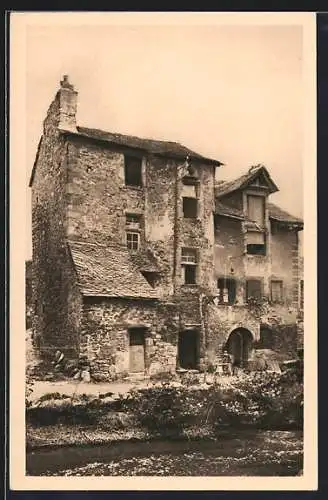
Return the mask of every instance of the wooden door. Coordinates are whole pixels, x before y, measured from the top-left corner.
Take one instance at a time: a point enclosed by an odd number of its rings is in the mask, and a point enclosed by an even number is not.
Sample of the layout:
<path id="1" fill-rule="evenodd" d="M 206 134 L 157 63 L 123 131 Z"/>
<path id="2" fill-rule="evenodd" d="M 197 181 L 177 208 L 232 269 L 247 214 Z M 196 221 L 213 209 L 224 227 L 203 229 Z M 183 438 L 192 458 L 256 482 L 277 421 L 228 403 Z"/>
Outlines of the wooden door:
<path id="1" fill-rule="evenodd" d="M 136 373 L 139 372 L 143 372 L 145 368 L 145 332 L 143 328 L 134 328 L 129 330 L 129 351 L 130 363 L 129 361 L 130 368 L 130 372 Z"/>

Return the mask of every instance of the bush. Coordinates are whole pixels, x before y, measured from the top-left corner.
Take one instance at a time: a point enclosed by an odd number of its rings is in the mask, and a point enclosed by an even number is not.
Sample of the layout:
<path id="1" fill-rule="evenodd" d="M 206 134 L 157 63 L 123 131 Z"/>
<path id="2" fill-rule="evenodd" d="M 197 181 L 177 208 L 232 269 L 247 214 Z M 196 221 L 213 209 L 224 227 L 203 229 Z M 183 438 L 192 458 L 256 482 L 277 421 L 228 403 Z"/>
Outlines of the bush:
<path id="1" fill-rule="evenodd" d="M 181 382 L 183 385 L 191 387 L 192 386 L 198 385 L 200 380 L 200 373 L 186 372 L 181 375 Z"/>
<path id="2" fill-rule="evenodd" d="M 157 382 L 168 383 L 175 381 L 179 380 L 178 379 L 177 375 L 175 373 L 169 372 L 165 371 L 167 372 L 161 372 L 155 373 L 150 376 L 150 380 L 155 383 Z"/>
<path id="3" fill-rule="evenodd" d="M 215 433 L 224 428 L 252 427 L 264 429 L 287 429 L 294 428 L 301 429 L 303 424 L 303 386 L 298 380 L 297 374 L 288 371 L 281 374 L 263 373 L 244 375 L 230 383 L 207 386 L 172 385 L 168 382 L 161 385 L 142 389 L 135 389 L 113 400 L 109 392 L 109 398 L 79 395 L 72 399 L 55 393 L 44 396 L 27 409 L 27 422 L 38 425 L 48 425 L 60 423 L 104 426 L 105 421 L 108 428 L 127 425 L 121 418 L 124 413 L 137 425 L 145 428 L 151 433 L 164 436 L 181 435 L 193 427 L 204 428 L 210 427 Z M 113 416 L 116 411 L 120 413 L 119 419 Z"/>
<path id="4" fill-rule="evenodd" d="M 303 385 L 299 382 L 297 374 L 292 372 L 286 372 L 282 374 L 266 373 L 261 372 L 247 375 L 233 383 L 227 394 L 231 397 L 230 401 L 225 403 L 227 414 L 232 423 L 238 422 L 247 425 L 252 424 L 262 428 L 287 428 L 291 426 L 301 428 L 303 424 Z"/>

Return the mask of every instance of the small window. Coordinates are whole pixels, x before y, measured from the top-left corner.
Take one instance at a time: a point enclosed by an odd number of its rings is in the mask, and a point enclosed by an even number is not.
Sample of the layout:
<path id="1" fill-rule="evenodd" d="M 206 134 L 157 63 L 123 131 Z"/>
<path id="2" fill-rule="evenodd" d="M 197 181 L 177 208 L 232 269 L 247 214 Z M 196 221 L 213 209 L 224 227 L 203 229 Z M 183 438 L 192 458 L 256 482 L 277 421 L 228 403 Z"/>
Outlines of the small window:
<path id="1" fill-rule="evenodd" d="M 181 262 L 183 263 L 192 264 L 196 264 L 197 262 L 197 250 L 193 248 L 183 248 L 182 251 L 181 258 Z"/>
<path id="2" fill-rule="evenodd" d="M 126 214 L 126 225 L 129 226 L 140 226 L 141 219 L 141 215 L 137 214 Z"/>
<path id="3" fill-rule="evenodd" d="M 247 198 L 247 204 L 248 218 L 257 223 L 262 227 L 265 225 L 265 198 L 262 196 L 252 195 L 248 195 Z"/>
<path id="4" fill-rule="evenodd" d="M 129 156 L 125 155 L 124 159 L 125 167 L 125 184 L 131 186 L 142 186 L 142 160 L 141 158 Z"/>
<path id="5" fill-rule="evenodd" d="M 182 189 L 182 197 L 185 198 L 197 198 L 197 189 L 198 185 L 192 184 L 183 184 Z"/>
<path id="6" fill-rule="evenodd" d="M 198 202 L 196 198 L 187 197 L 183 197 L 183 210 L 184 218 L 197 218 L 197 212 Z"/>
<path id="7" fill-rule="evenodd" d="M 300 309 L 303 310 L 304 304 L 304 280 L 300 280 Z"/>
<path id="8" fill-rule="evenodd" d="M 196 279 L 197 257 L 197 250 L 193 248 L 182 248 L 181 260 L 182 266 L 183 280 L 184 284 L 196 284 Z"/>
<path id="9" fill-rule="evenodd" d="M 283 282 L 279 280 L 272 280 L 271 283 L 271 301 L 274 303 L 278 303 L 282 301 L 283 297 Z"/>
<path id="10" fill-rule="evenodd" d="M 151 287 L 155 288 L 156 284 L 157 286 L 158 280 L 159 278 L 158 273 L 152 272 L 146 272 L 146 271 L 142 273 L 144 277 L 147 281 Z"/>
<path id="11" fill-rule="evenodd" d="M 126 235 L 126 240 L 127 248 L 131 250 L 138 250 L 139 248 L 139 244 L 140 238 L 139 233 L 135 232 L 127 232 Z"/>
<path id="12" fill-rule="evenodd" d="M 246 285 L 246 298 L 247 300 L 251 298 L 257 299 L 261 299 L 262 297 L 262 284 L 260 280 L 256 280 L 251 279 L 253 280 L 247 280 Z"/>
<path id="13" fill-rule="evenodd" d="M 235 302 L 236 296 L 236 282 L 234 279 L 228 278 L 221 278 L 217 280 L 218 295 L 219 303 L 222 304 L 232 304 Z"/>
<path id="14" fill-rule="evenodd" d="M 184 284 L 196 284 L 196 266 L 194 265 L 185 265 L 183 266 L 184 276 Z"/>
<path id="15" fill-rule="evenodd" d="M 252 255 L 266 255 L 266 248 L 265 235 L 263 232 L 253 231 L 248 231 L 246 234 L 246 238 L 247 254 Z"/>

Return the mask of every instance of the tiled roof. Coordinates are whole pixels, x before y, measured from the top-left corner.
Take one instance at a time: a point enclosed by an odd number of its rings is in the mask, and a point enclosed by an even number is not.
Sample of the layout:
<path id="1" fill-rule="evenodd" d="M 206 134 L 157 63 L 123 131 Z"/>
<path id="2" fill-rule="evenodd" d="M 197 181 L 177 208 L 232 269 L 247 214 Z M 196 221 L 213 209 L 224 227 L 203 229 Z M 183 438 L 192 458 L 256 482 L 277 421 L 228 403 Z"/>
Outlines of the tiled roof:
<path id="1" fill-rule="evenodd" d="M 157 292 L 151 287 L 133 262 L 128 251 L 125 247 L 117 246 L 115 247 L 77 241 L 69 241 L 68 243 L 76 271 L 82 295 L 91 296 L 126 297 L 127 298 L 157 298 Z"/>
<path id="2" fill-rule="evenodd" d="M 236 218 L 242 220 L 245 218 L 243 213 L 241 210 L 225 205 L 222 203 L 217 199 L 215 201 L 215 214 L 218 215 L 231 217 Z"/>
<path id="3" fill-rule="evenodd" d="M 230 193 L 243 188 L 259 175 L 262 173 L 264 174 L 270 187 L 270 192 L 272 193 L 278 191 L 278 188 L 270 177 L 269 173 L 265 167 L 261 165 L 257 167 L 253 167 L 245 174 L 231 181 L 226 181 L 218 183 L 215 188 L 215 193 L 216 197 L 222 197 Z"/>
<path id="4" fill-rule="evenodd" d="M 269 217 L 271 219 L 280 222 L 295 224 L 300 226 L 304 225 L 302 219 L 296 217 L 283 210 L 276 205 L 272 203 L 268 203 Z M 235 208 L 225 205 L 218 200 L 216 200 L 215 207 L 215 214 L 229 217 L 247 221 L 247 217 L 243 213 L 243 212 Z"/>
<path id="5" fill-rule="evenodd" d="M 303 220 L 290 214 L 282 209 L 276 205 L 272 203 L 268 203 L 269 214 L 270 218 L 279 222 L 285 222 L 293 224 L 303 224 Z"/>
<path id="6" fill-rule="evenodd" d="M 192 159 L 200 161 L 204 163 L 210 163 L 216 165 L 223 165 L 223 162 L 205 157 L 176 142 L 142 138 L 134 136 L 108 132 L 102 130 L 83 127 L 77 127 L 77 132 L 63 131 L 63 132 L 109 143 L 130 148 L 136 149 L 157 155 L 184 159 L 188 156 Z"/>
<path id="7" fill-rule="evenodd" d="M 148 250 L 141 250 L 139 251 L 131 254 L 130 257 L 133 262 L 137 268 L 141 271 L 148 272 L 159 273 L 160 271 L 159 267 L 154 257 L 150 251 Z"/>

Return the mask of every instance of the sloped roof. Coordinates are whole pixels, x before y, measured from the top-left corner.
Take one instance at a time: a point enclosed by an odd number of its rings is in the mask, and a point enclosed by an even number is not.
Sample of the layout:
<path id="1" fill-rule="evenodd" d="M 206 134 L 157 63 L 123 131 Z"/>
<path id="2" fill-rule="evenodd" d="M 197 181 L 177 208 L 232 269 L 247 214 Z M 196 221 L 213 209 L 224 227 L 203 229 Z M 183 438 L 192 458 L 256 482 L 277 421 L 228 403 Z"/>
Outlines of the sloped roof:
<path id="1" fill-rule="evenodd" d="M 246 219 L 242 211 L 236 208 L 231 207 L 224 204 L 217 199 L 215 201 L 215 214 L 217 215 L 226 216 L 242 220 Z"/>
<path id="2" fill-rule="evenodd" d="M 140 251 L 133 253 L 131 253 L 130 257 L 135 266 L 141 271 L 146 272 L 148 272 L 159 273 L 160 271 L 159 267 L 154 257 L 150 251 L 148 250 L 140 250 Z"/>
<path id="3" fill-rule="evenodd" d="M 272 179 L 267 169 L 264 166 L 260 165 L 256 167 L 253 167 L 245 174 L 231 181 L 222 181 L 218 183 L 215 188 L 215 193 L 216 197 L 222 197 L 233 192 L 243 188 L 250 184 L 253 180 L 261 174 L 265 176 L 269 189 L 270 194 L 279 190 L 278 188 Z"/>
<path id="4" fill-rule="evenodd" d="M 269 214 L 270 218 L 279 222 L 284 222 L 294 224 L 303 224 L 303 220 L 299 218 L 294 216 L 283 210 L 278 206 L 272 203 L 268 203 Z"/>
<path id="5" fill-rule="evenodd" d="M 157 298 L 157 292 L 148 283 L 134 264 L 127 249 L 120 246 L 107 246 L 94 243 L 89 243 L 78 241 L 69 241 L 68 244 L 77 274 L 81 293 L 86 296 L 99 296 L 152 299 Z"/>
<path id="6" fill-rule="evenodd" d="M 61 131 L 64 133 L 72 134 L 91 139 L 109 143 L 120 146 L 136 149 L 157 155 L 185 159 L 188 155 L 191 160 L 192 159 L 200 161 L 204 163 L 208 163 L 219 166 L 224 164 L 221 162 L 201 155 L 177 142 L 158 140 L 109 132 L 97 129 L 83 127 L 77 126 L 77 132 L 67 131 Z"/>
<path id="7" fill-rule="evenodd" d="M 282 209 L 276 205 L 272 203 L 268 203 L 269 217 L 272 220 L 283 223 L 295 224 L 296 225 L 303 226 L 303 221 L 299 218 L 292 215 Z M 219 215 L 234 218 L 251 222 L 243 213 L 242 211 L 224 204 L 220 201 L 216 199 L 215 206 L 215 215 Z"/>

